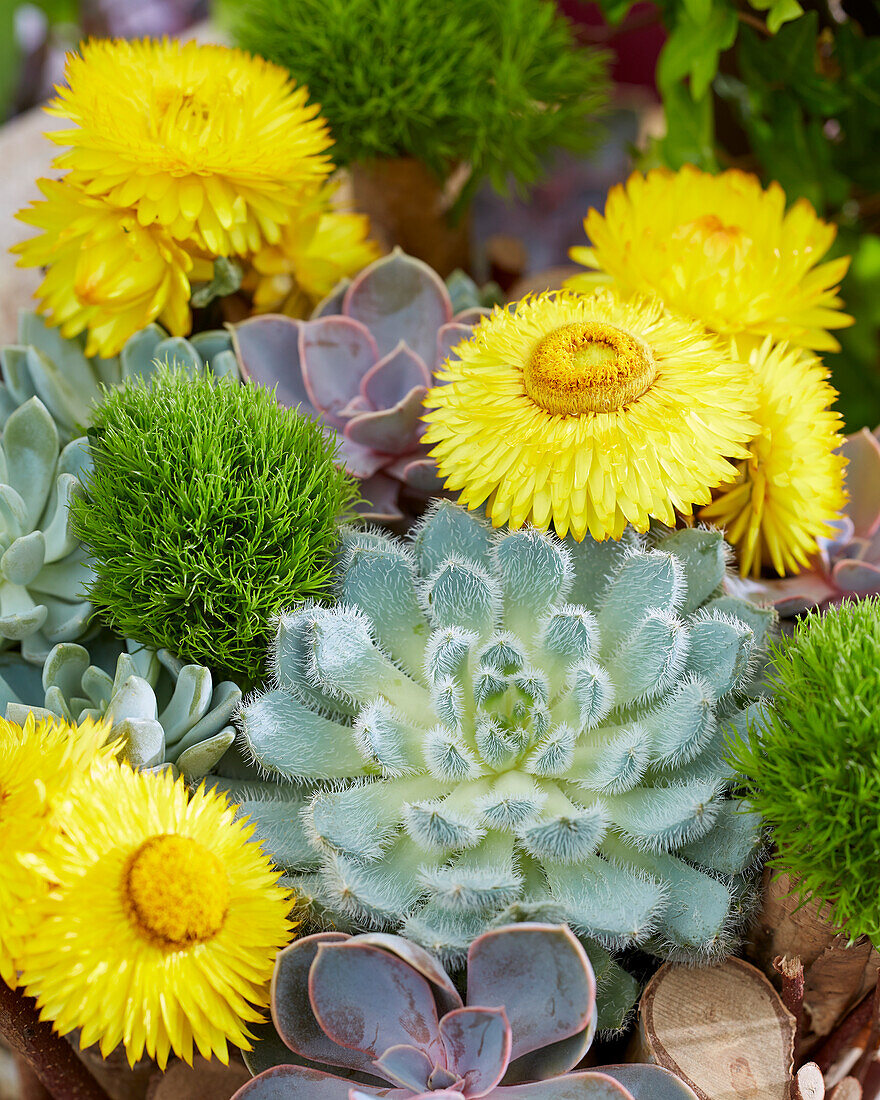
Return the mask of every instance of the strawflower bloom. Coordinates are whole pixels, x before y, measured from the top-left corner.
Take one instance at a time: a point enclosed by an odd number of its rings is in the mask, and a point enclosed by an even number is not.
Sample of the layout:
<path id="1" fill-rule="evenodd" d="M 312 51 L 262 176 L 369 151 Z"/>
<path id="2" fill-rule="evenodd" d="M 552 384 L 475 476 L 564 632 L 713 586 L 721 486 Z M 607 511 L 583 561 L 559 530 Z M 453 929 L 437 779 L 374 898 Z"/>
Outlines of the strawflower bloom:
<path id="1" fill-rule="evenodd" d="M 244 284 L 253 291 L 253 301 L 256 312 L 280 312 L 296 318 L 308 317 L 316 305 L 334 290 L 341 280 L 354 275 L 379 257 L 381 251 L 377 243 L 369 239 L 370 224 L 367 215 L 333 209 L 331 205 L 332 190 L 325 186 L 305 203 L 283 228 L 278 244 L 264 246 L 252 259 L 252 269 Z"/>
<path id="2" fill-rule="evenodd" d="M 49 897 L 45 868 L 58 846 L 64 804 L 73 785 L 95 762 L 113 755 L 119 746 L 106 744 L 108 727 L 87 720 L 77 726 L 50 719 L 37 723 L 30 714 L 23 727 L 0 718 L 0 978 L 13 988 L 25 942 L 42 920 Z"/>
<path id="3" fill-rule="evenodd" d="M 48 268 L 36 295 L 40 302 L 38 311 L 67 338 L 88 331 L 86 354 L 107 357 L 117 354 L 129 337 L 156 319 L 173 335 L 185 335 L 191 330 L 190 285 L 196 261 L 158 225 L 141 226 L 133 210 L 121 210 L 91 196 L 67 180 L 42 179 L 37 182 L 45 198 L 18 213 L 17 218 L 43 232 L 13 247 L 20 256 L 19 266 Z"/>
<path id="4" fill-rule="evenodd" d="M 203 1056 L 228 1060 L 228 1042 L 250 1050 L 248 1023 L 263 1018 L 255 1006 L 265 1005 L 275 954 L 290 939 L 289 896 L 277 883 L 279 876 L 260 847 L 248 841 L 254 827 L 235 819 L 235 810 L 223 797 L 201 788 L 190 796 L 183 782 L 165 773 L 138 773 L 125 764 L 102 767 L 67 814 L 60 852 L 53 863 L 59 887 L 53 894 L 44 920 L 28 939 L 22 962 L 22 983 L 62 1035 L 79 1028 L 82 1048 L 97 1042 L 105 1056 L 121 1042 L 132 1065 L 145 1051 L 164 1068 L 171 1051 L 191 1064 L 195 1045 Z"/>
<path id="5" fill-rule="evenodd" d="M 512 312 L 496 309 L 454 353 L 438 376 L 441 383 L 428 392 L 425 437 L 448 489 L 461 491 L 460 501 L 472 509 L 486 502 L 486 511 L 494 526 L 547 528 L 551 521 L 560 537 L 619 539 L 628 523 L 644 532 L 653 517 L 672 525 L 678 512 L 690 516 L 693 504 L 709 504 L 712 488 L 736 476 L 730 458 L 748 458 L 745 444 L 758 430 L 750 415 L 755 403 L 752 374 L 696 323 L 667 314 L 658 303 L 639 299 L 623 302 L 607 291 L 584 297 L 565 291 L 526 298 Z"/>
<path id="6" fill-rule="evenodd" d="M 829 372 L 819 359 L 783 345 L 773 346 L 768 338 L 759 348 L 751 349 L 749 360 L 755 376 L 759 401 L 753 416 L 761 428 L 750 444 L 748 458 L 738 463 L 739 474 L 734 484 L 722 486 L 712 504 L 701 511 L 700 517 L 724 529 L 727 540 L 737 548 L 741 572 L 759 577 L 763 565 L 772 567 L 781 575 L 799 572 L 819 550 L 817 537 L 833 538 L 836 532 L 830 523 L 845 505 L 844 476 L 845 458 L 836 451 L 845 441 L 841 434 L 842 416 L 829 408 L 837 394 L 828 382 Z"/>
<path id="7" fill-rule="evenodd" d="M 140 225 L 162 225 L 176 240 L 198 240 L 211 255 L 245 254 L 280 240 L 280 230 L 307 188 L 327 177 L 333 166 L 325 153 L 332 140 L 317 105 L 309 103 L 307 89 L 295 86 L 286 70 L 238 49 L 165 40 L 92 40 L 68 58 L 65 74 L 67 87 L 61 87 L 48 112 L 73 122 L 75 127 L 48 134 L 58 144 L 72 147 L 57 158 L 56 165 L 70 170 L 74 181 L 121 208 L 135 207 Z"/>
<path id="8" fill-rule="evenodd" d="M 842 312 L 837 290 L 850 262 L 846 257 L 820 263 L 835 239 L 836 227 L 821 220 L 807 200 L 799 199 L 786 211 L 786 195 L 775 181 L 765 191 L 755 176 L 733 169 L 714 176 L 687 165 L 677 172 L 660 169 L 631 175 L 627 183 L 610 189 L 603 215 L 592 208 L 583 224 L 593 247 L 572 248 L 571 257 L 594 271 L 569 278 L 568 287 L 586 292 L 601 282 L 611 282 L 622 296 L 656 294 L 670 310 L 695 319 L 715 334 L 765 336 L 815 350 L 838 350 L 838 342 L 827 330 L 850 326 L 854 319 Z"/>

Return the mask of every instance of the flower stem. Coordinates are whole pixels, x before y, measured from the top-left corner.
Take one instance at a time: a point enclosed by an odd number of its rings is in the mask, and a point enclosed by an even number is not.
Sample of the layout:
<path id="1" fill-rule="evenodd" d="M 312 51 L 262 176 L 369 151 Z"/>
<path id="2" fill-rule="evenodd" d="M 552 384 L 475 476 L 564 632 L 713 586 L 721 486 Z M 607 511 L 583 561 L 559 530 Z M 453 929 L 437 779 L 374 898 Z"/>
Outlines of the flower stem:
<path id="1" fill-rule="evenodd" d="M 0 1034 L 8 1046 L 27 1062 L 40 1082 L 54 1100 L 110 1100 L 109 1096 L 88 1071 L 71 1046 L 53 1030 L 49 1023 L 40 1020 L 34 1000 L 25 996 L 21 991 L 11 989 L 0 980 Z"/>

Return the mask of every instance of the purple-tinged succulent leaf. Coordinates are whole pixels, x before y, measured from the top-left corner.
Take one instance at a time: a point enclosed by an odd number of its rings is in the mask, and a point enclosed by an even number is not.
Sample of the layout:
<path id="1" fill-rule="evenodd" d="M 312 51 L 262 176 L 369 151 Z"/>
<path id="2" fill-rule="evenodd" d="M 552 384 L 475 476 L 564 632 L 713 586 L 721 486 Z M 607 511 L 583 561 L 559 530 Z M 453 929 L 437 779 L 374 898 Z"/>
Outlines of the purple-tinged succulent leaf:
<path id="1" fill-rule="evenodd" d="M 453 322 L 467 326 L 471 329 L 480 323 L 483 319 L 492 315 L 493 310 L 483 307 L 474 306 L 460 311 L 452 317 Z"/>
<path id="2" fill-rule="evenodd" d="M 439 1016 L 463 1006 L 463 1001 L 455 986 L 435 958 L 420 946 L 399 936 L 373 931 L 352 938 L 357 942 L 384 949 L 394 954 L 416 970 L 430 983 L 437 1007 Z"/>
<path id="3" fill-rule="evenodd" d="M 390 1047 L 375 1062 L 376 1067 L 384 1078 L 414 1092 L 426 1091 L 429 1087 L 429 1078 L 434 1067 L 430 1059 L 420 1050 L 410 1045 L 405 1044 Z"/>
<path id="4" fill-rule="evenodd" d="M 402 482 L 415 491 L 427 495 L 437 495 L 443 490 L 443 480 L 439 477 L 435 461 L 431 458 L 405 457 L 398 460 L 386 468 L 387 473 Z"/>
<path id="5" fill-rule="evenodd" d="M 338 435 L 334 432 L 334 436 L 338 441 L 337 460 L 344 465 L 347 471 L 358 479 L 365 480 L 373 477 L 387 462 L 387 456 L 377 452 L 372 449 L 347 438 L 343 435 Z"/>
<path id="6" fill-rule="evenodd" d="M 416 388 L 428 389 L 431 384 L 431 375 L 423 360 L 410 349 L 404 342 L 400 341 L 394 350 L 374 364 L 363 378 L 360 385 L 361 393 L 373 410 L 388 409 L 404 399 Z"/>
<path id="7" fill-rule="evenodd" d="M 405 1097 L 409 1100 L 465 1100 L 464 1094 L 453 1090 L 433 1091 L 416 1094 L 409 1091 L 403 1093 L 396 1090 L 392 1090 L 378 1094 L 366 1093 L 357 1088 L 350 1089 L 348 1100 L 366 1100 L 375 1095 L 391 1097 Z"/>
<path id="8" fill-rule="evenodd" d="M 595 982 L 589 961 L 580 943 L 566 926 L 522 924 L 487 932 L 473 941 L 468 954 L 468 1004 L 505 1006 L 512 1034 L 511 1060 L 595 1027 Z"/>
<path id="9" fill-rule="evenodd" d="M 463 1080 L 461 1090 L 466 1098 L 481 1097 L 489 1093 L 503 1078 L 509 1061 L 511 1046 L 511 1031 L 504 1008 L 467 1007 L 451 1011 L 440 1020 L 440 1033 L 446 1053 L 446 1064 L 449 1070 Z"/>
<path id="10" fill-rule="evenodd" d="M 613 1078 L 626 1088 L 635 1100 L 698 1100 L 693 1090 L 671 1071 L 659 1066 L 647 1064 L 622 1064 L 601 1067 L 602 1073 Z"/>
<path id="11" fill-rule="evenodd" d="M 363 446 L 372 448 L 387 455 L 404 454 L 413 450 L 422 414 L 422 403 L 426 392 L 425 388 L 420 386 L 414 389 L 401 401 L 390 409 L 359 415 L 348 421 L 344 430 L 345 437 Z"/>
<path id="12" fill-rule="evenodd" d="M 344 426 L 346 420 L 341 414 L 350 401 L 359 394 L 361 382 L 376 362 L 378 354 L 375 341 L 369 330 L 361 324 L 347 317 L 337 316 L 300 323 L 300 353 L 303 381 L 312 403 L 329 423 L 338 428 Z"/>
<path id="13" fill-rule="evenodd" d="M 345 294 L 342 312 L 366 325 L 376 339 L 381 357 L 388 355 L 402 339 L 425 362 L 431 362 L 434 354 L 437 329 L 452 318 L 451 300 L 445 285 L 436 272 L 423 262 L 405 254 L 398 248 L 389 255 L 374 262 L 357 275 Z"/>
<path id="14" fill-rule="evenodd" d="M 835 563 L 832 572 L 832 577 L 837 587 L 847 594 L 865 596 L 880 592 L 880 564 L 875 565 L 870 562 L 853 559 L 844 559 Z"/>
<path id="15" fill-rule="evenodd" d="M 527 1053 L 511 1061 L 504 1078 L 504 1084 L 509 1085 L 525 1082 L 548 1079 L 565 1073 L 580 1062 L 591 1045 L 595 1030 L 593 1025 L 580 1032 L 560 1041 Z"/>
<path id="16" fill-rule="evenodd" d="M 362 1051 L 375 1061 L 391 1046 L 412 1045 L 425 1052 L 434 1063 L 443 1050 L 439 1034 L 439 1022 L 432 990 L 427 980 L 400 958 L 381 948 L 362 943 L 348 941 L 343 943 L 319 944 L 317 955 L 309 974 L 309 996 L 316 1018 L 328 1037 L 342 1046 Z"/>
<path id="17" fill-rule="evenodd" d="M 281 315 L 267 314 L 248 319 L 230 328 L 233 346 L 244 378 L 270 389 L 276 386 L 276 396 L 279 403 L 288 408 L 298 408 L 305 414 L 319 416 L 303 382 L 300 357 L 300 329 L 303 323 Z"/>
<path id="18" fill-rule="evenodd" d="M 361 1053 L 337 1044 L 324 1033 L 312 1008 L 309 996 L 309 974 L 321 944 L 345 943 L 350 937 L 344 933 L 320 933 L 299 939 L 279 952 L 276 960 L 271 989 L 272 1018 L 279 1035 L 291 1050 L 312 1062 L 372 1072 L 371 1060 Z"/>
<path id="19" fill-rule="evenodd" d="M 412 1094 L 410 1090 L 362 1085 L 353 1086 L 351 1080 L 308 1068 L 290 1065 L 277 1067 L 265 1071 L 237 1091 L 231 1100 L 348 1100 L 353 1090 L 362 1098 L 384 1097 L 388 1100 L 411 1100 Z"/>
<path id="20" fill-rule="evenodd" d="M 338 283 L 334 289 L 314 307 L 310 319 L 312 320 L 331 315 L 338 315 L 342 313 L 345 295 L 351 283 L 351 279 L 347 277 Z"/>
<path id="21" fill-rule="evenodd" d="M 443 326 L 438 330 L 437 337 L 436 357 L 434 364 L 434 370 L 439 371 L 457 346 L 463 341 L 469 339 L 473 334 L 472 326 L 453 321 Z M 442 378 L 434 379 L 439 386 L 445 383 Z"/>
<path id="22" fill-rule="evenodd" d="M 880 439 L 865 427 L 861 431 L 849 436 L 840 448 L 840 452 L 847 458 L 846 485 L 850 498 L 846 511 L 853 523 L 855 534 L 867 538 L 880 528 Z"/>
<path id="23" fill-rule="evenodd" d="M 486 1100 L 633 1100 L 632 1096 L 626 1088 L 609 1076 L 600 1071 L 587 1071 L 570 1074 L 541 1082 L 498 1087 L 486 1096 Z"/>
<path id="24" fill-rule="evenodd" d="M 357 514 L 363 518 L 385 523 L 394 523 L 402 519 L 404 514 L 397 504 L 400 482 L 382 473 L 378 473 L 362 481 L 360 488 L 362 499 L 354 507 Z"/>

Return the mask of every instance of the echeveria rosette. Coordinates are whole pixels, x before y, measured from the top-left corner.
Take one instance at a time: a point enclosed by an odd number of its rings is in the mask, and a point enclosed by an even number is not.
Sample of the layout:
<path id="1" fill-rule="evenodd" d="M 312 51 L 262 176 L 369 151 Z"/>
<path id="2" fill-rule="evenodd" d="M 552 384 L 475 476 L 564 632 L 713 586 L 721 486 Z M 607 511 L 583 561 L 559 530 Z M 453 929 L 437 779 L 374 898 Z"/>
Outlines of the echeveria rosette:
<path id="1" fill-rule="evenodd" d="M 83 491 L 79 475 L 89 464 L 87 441 L 75 440 L 63 448 L 55 422 L 40 399 L 33 396 L 11 414 L 4 425 L 0 455 L 0 646 L 19 642 L 25 659 L 41 664 L 51 647 L 61 641 L 73 640 L 85 633 L 93 608 L 83 594 L 86 583 L 94 578 L 87 554 L 71 527 L 71 501 Z"/>
<path id="2" fill-rule="evenodd" d="M 0 364 L 3 380 L 0 384 L 0 425 L 18 408 L 35 395 L 42 401 L 55 421 L 61 440 L 67 442 L 90 424 L 94 403 L 101 400 L 103 386 L 117 386 L 133 375 L 151 376 L 157 362 L 174 361 L 181 367 L 193 371 L 208 365 L 215 375 L 239 375 L 229 333 L 217 330 L 204 332 L 190 338 L 170 337 L 159 324 L 151 324 L 129 338 L 118 356 L 104 358 L 85 355 L 86 336 L 63 337 L 58 329 L 50 326 L 36 313 L 24 310 L 19 313 L 17 343 L 0 347 Z"/>
<path id="3" fill-rule="evenodd" d="M 785 618 L 794 617 L 813 607 L 824 608 L 846 599 L 860 599 L 880 593 L 880 426 L 872 432 L 867 427 L 847 437 L 838 451 L 847 459 L 845 475 L 848 499 L 841 517 L 829 521 L 837 533 L 833 538 L 818 538 L 820 550 L 811 569 L 788 578 L 731 579 L 731 589 L 756 600 L 772 602 L 777 612 Z"/>
<path id="4" fill-rule="evenodd" d="M 650 542 L 629 532 L 623 541 L 567 543 L 531 529 L 493 535 L 484 522 L 448 501 L 437 501 L 417 530 L 411 547 L 394 538 L 351 530 L 344 538 L 335 607 L 306 603 L 281 617 L 272 656 L 276 686 L 248 701 L 241 711 L 242 744 L 275 785 L 270 847 L 282 832 L 278 861 L 294 874 L 297 891 L 337 928 L 391 927 L 454 962 L 487 927 L 516 920 L 565 920 L 581 935 L 615 949 L 636 945 L 668 959 L 707 960 L 729 950 L 745 904 L 760 834 L 758 819 L 727 797 L 730 772 L 722 760 L 730 730 L 746 723 L 754 669 L 774 613 L 722 594 L 727 551 L 719 533 L 698 529 L 656 533 Z M 276 817 L 285 809 L 290 826 L 279 831 Z"/>
<path id="5" fill-rule="evenodd" d="M 587 1052 L 596 1027 L 595 982 L 590 961 L 567 927 L 533 923 L 504 927 L 479 936 L 469 949 L 465 999 L 435 958 L 416 944 L 395 935 L 322 933 L 302 939 L 279 952 L 272 984 L 272 1018 L 279 1035 L 294 1056 L 291 1063 L 268 1068 L 236 1093 L 234 1100 L 367 1100 L 372 1097 L 425 1100 L 633 1100 L 634 1095 L 602 1070 L 569 1073 Z M 629 1076 L 654 1085 L 653 1100 L 681 1100 L 694 1094 L 671 1074 L 651 1066 L 636 1066 Z"/>
<path id="6" fill-rule="evenodd" d="M 251 318 L 234 327 L 233 339 L 243 375 L 276 390 L 278 401 L 322 421 L 339 436 L 339 454 L 350 473 L 363 481 L 362 492 L 372 518 L 401 519 L 396 500 L 400 483 L 425 496 L 442 488 L 434 465 L 420 441 L 425 426 L 421 422 L 423 398 L 434 381 L 433 374 L 488 310 L 474 306 L 454 314 L 449 289 L 430 266 L 397 250 L 375 261 L 318 305 L 312 319 L 304 322 L 273 314 Z"/>
<path id="7" fill-rule="evenodd" d="M 22 724 L 31 710 L 38 719 L 55 716 L 72 725 L 89 719 L 110 723 L 114 738 L 122 738 L 121 758 L 136 767 L 155 767 L 170 763 L 190 782 L 201 779 L 216 767 L 236 737 L 231 720 L 241 701 L 241 690 L 229 680 L 215 685 L 210 670 L 200 665 L 182 663 L 166 650 L 154 651 L 104 632 L 88 646 L 64 642 L 52 648 L 40 672 L 27 665 L 17 666 L 7 662 L 0 670 L 0 700 L 5 703 L 6 719 Z"/>

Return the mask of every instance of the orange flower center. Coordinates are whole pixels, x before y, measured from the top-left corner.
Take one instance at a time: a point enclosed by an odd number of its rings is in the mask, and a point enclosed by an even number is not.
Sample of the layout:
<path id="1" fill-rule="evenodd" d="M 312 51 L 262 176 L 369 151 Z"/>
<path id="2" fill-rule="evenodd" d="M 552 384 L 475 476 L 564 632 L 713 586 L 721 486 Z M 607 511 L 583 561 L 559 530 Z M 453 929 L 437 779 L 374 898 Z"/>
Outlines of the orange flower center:
<path id="1" fill-rule="evenodd" d="M 671 235 L 673 241 L 686 244 L 700 250 L 711 264 L 730 263 L 737 268 L 742 266 L 751 247 L 752 241 L 739 226 L 725 225 L 716 214 L 707 214 L 689 222 L 681 224 Z"/>
<path id="2" fill-rule="evenodd" d="M 533 401 L 552 414 L 578 415 L 613 411 L 631 403 L 647 391 L 656 377 L 657 368 L 650 350 L 641 340 L 609 324 L 594 322 L 582 322 L 566 325 L 544 336 L 535 347 L 524 371 L 525 390 Z"/>
<path id="3" fill-rule="evenodd" d="M 212 939 L 222 928 L 228 910 L 229 898 L 228 878 L 221 862 L 212 852 L 191 838 L 170 834 L 149 837 L 129 858 L 123 876 L 123 897 L 131 921 L 144 938 L 165 950 L 179 950 Z"/>

